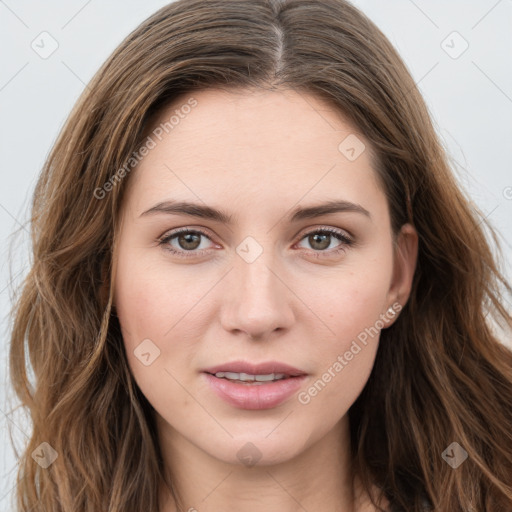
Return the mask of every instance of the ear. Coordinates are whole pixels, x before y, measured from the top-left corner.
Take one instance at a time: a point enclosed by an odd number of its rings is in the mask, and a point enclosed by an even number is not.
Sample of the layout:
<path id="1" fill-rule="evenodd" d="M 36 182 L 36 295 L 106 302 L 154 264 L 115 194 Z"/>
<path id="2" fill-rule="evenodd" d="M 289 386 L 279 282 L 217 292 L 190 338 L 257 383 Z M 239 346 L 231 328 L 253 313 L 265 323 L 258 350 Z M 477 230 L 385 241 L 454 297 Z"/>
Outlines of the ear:
<path id="1" fill-rule="evenodd" d="M 398 303 L 402 308 L 408 301 L 412 287 L 413 280 L 417 262 L 418 246 L 418 235 L 414 227 L 410 224 L 404 224 L 397 236 L 394 252 L 393 275 L 388 293 L 387 300 L 388 307 L 392 308 L 392 305 Z M 392 324 L 394 320 L 391 320 L 388 326 Z M 396 320 L 397 315 L 393 316 Z"/>

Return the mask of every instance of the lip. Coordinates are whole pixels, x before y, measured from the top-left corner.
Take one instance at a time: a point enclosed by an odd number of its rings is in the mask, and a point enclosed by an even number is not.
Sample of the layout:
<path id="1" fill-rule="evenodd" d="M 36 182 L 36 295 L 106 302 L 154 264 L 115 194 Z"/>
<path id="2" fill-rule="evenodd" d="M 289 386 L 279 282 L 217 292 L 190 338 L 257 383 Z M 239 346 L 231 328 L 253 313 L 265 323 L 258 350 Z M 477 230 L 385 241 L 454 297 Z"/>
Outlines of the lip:
<path id="1" fill-rule="evenodd" d="M 227 403 L 237 408 L 249 410 L 264 410 L 276 407 L 284 402 L 300 389 L 307 376 L 306 372 L 286 364 L 272 361 L 256 364 L 240 361 L 235 361 L 204 369 L 202 373 L 213 392 Z M 256 384 L 245 384 L 236 382 L 223 378 L 217 378 L 214 374 L 218 372 L 245 373 L 255 375 L 265 375 L 273 373 L 281 373 L 286 375 L 286 379 Z"/>
<path id="2" fill-rule="evenodd" d="M 255 375 L 264 375 L 274 373 L 282 373 L 289 377 L 296 377 L 306 375 L 306 372 L 284 363 L 273 361 L 254 364 L 244 361 L 231 361 L 209 368 L 202 370 L 204 373 L 214 374 L 218 372 L 222 372 L 245 373 Z"/>

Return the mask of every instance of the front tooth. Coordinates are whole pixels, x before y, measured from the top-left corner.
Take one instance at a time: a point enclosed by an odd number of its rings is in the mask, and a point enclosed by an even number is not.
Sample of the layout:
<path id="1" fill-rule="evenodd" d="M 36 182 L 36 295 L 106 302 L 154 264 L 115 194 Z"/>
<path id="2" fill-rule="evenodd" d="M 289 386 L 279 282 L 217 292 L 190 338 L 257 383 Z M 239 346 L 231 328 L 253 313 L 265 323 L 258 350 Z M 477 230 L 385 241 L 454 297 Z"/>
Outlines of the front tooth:
<path id="1" fill-rule="evenodd" d="M 262 375 L 253 375 L 244 373 L 226 372 L 218 372 L 214 375 L 218 378 L 226 378 L 232 380 L 238 380 L 246 382 L 255 382 L 253 381 L 262 382 L 266 382 L 274 380 L 279 380 L 285 378 L 285 374 L 281 373 Z"/>
<path id="2" fill-rule="evenodd" d="M 255 376 L 255 380 L 261 382 L 265 381 L 269 381 L 274 380 L 274 373 L 270 374 L 264 375 L 257 375 Z"/>

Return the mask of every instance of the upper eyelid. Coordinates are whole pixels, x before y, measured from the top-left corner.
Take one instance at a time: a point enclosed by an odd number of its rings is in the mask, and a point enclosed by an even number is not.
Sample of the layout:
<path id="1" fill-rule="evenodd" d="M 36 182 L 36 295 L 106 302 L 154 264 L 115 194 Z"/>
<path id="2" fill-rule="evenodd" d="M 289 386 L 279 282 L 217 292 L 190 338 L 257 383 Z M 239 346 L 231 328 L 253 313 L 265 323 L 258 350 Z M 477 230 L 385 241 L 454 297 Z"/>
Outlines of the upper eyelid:
<path id="1" fill-rule="evenodd" d="M 350 232 L 345 229 L 337 227 L 325 225 L 316 225 L 318 226 L 303 229 L 305 230 L 300 230 L 298 234 L 293 238 L 297 238 L 299 242 L 305 236 L 311 233 L 324 230 L 330 231 L 333 235 L 332 230 L 338 232 L 353 241 L 354 237 Z M 168 231 L 161 236 L 158 240 L 164 240 L 168 238 L 171 238 L 183 232 L 196 232 L 210 239 L 214 243 L 213 238 L 204 228 L 190 227 L 183 227 Z"/>

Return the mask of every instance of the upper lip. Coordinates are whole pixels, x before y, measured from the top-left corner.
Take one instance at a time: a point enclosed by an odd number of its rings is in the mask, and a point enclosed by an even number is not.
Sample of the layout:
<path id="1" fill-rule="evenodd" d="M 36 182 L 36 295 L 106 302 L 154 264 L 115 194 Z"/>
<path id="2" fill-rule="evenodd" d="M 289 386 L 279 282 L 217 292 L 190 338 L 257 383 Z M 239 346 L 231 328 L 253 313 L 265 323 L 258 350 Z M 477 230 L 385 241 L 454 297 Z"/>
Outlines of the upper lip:
<path id="1" fill-rule="evenodd" d="M 287 376 L 292 377 L 305 375 L 308 373 L 284 363 L 273 361 L 259 363 L 255 364 L 244 361 L 233 361 L 220 364 L 216 366 L 204 369 L 203 372 L 213 374 L 220 372 L 245 373 L 251 375 L 285 374 Z"/>

